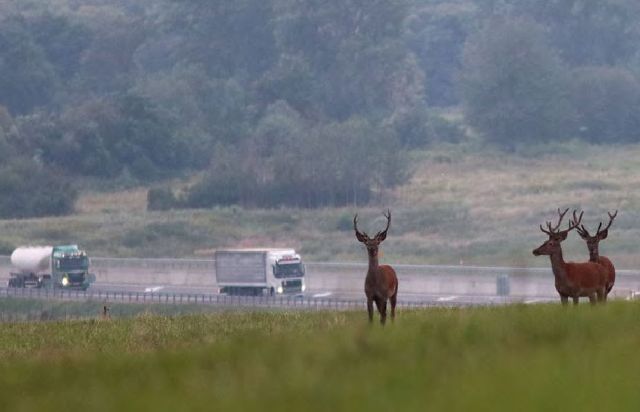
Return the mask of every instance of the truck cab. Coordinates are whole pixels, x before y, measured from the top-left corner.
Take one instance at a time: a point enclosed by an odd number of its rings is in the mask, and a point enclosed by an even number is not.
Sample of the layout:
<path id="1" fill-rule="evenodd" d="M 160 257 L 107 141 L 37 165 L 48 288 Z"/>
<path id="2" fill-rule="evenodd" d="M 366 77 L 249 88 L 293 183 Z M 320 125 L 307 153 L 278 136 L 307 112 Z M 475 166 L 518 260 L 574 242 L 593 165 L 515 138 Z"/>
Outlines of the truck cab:
<path id="1" fill-rule="evenodd" d="M 87 289 L 91 280 L 91 275 L 89 272 L 90 260 L 85 251 L 81 250 L 75 245 L 69 245 L 67 246 L 54 246 L 52 253 L 52 282 L 57 287 Z"/>
<path id="2" fill-rule="evenodd" d="M 300 257 L 294 250 L 292 254 L 284 254 L 274 253 L 270 255 L 273 263 L 271 265 L 273 274 L 273 278 L 270 283 L 274 286 L 270 290 L 270 294 L 282 294 L 304 292 L 306 288 L 304 283 L 305 267 Z"/>

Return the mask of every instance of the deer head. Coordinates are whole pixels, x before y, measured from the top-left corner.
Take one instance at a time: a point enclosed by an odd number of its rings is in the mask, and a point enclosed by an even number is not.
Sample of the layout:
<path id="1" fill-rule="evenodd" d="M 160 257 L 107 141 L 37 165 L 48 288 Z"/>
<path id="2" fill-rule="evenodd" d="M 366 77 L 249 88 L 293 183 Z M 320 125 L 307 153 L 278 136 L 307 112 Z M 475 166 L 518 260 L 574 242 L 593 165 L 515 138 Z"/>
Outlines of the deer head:
<path id="1" fill-rule="evenodd" d="M 567 230 L 559 230 L 562 220 L 569 209 L 567 208 L 563 213 L 558 208 L 559 219 L 557 224 L 553 228 L 551 222 L 546 222 L 547 230 L 544 229 L 542 225 L 540 225 L 540 230 L 549 236 L 549 239 L 532 252 L 535 256 L 544 255 L 551 255 L 561 251 L 561 242 L 567 238 L 568 232 L 576 228 L 580 223 L 584 212 L 581 212 L 579 216 L 576 216 L 576 212 L 574 209 L 574 221 L 570 221 Z"/>
<path id="2" fill-rule="evenodd" d="M 599 241 L 607 238 L 608 234 L 608 230 L 616 216 L 618 211 L 616 210 L 613 215 L 607 211 L 609 217 L 609 221 L 607 225 L 604 229 L 601 229 L 603 224 L 601 221 L 594 236 L 592 237 L 584 225 L 577 227 L 576 230 L 582 239 L 586 241 L 589 252 L 592 259 L 594 258 L 597 259 L 599 255 Z M 574 213 L 574 220 L 576 220 L 575 211 Z"/>
<path id="3" fill-rule="evenodd" d="M 378 254 L 378 250 L 379 246 L 386 238 L 390 223 L 391 219 L 391 214 L 389 209 L 386 214 L 382 213 L 387 219 L 386 228 L 382 231 L 378 232 L 372 239 L 364 232 L 359 231 L 357 227 L 357 214 L 355 215 L 353 220 L 355 233 L 357 240 L 364 244 L 366 247 L 370 258 L 376 258 Z"/>

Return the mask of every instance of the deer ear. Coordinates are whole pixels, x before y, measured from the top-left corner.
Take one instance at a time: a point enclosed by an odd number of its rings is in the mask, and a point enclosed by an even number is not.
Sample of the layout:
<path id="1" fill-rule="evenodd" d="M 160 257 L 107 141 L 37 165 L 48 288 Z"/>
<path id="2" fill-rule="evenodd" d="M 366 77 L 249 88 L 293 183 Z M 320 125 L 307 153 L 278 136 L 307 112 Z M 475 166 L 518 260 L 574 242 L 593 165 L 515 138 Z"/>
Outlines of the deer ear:
<path id="1" fill-rule="evenodd" d="M 364 243 L 366 241 L 365 236 L 357 231 L 355 231 L 355 233 L 357 240 Z"/>
<path id="2" fill-rule="evenodd" d="M 559 233 L 559 241 L 563 241 L 567 239 L 568 233 L 567 231 L 564 231 Z"/>
<path id="3" fill-rule="evenodd" d="M 601 240 L 603 240 L 607 238 L 608 234 L 608 229 L 606 229 L 598 233 L 598 238 Z"/>
<path id="4" fill-rule="evenodd" d="M 387 231 L 385 231 L 376 236 L 376 239 L 381 242 L 385 240 L 387 236 Z"/>
<path id="5" fill-rule="evenodd" d="M 588 240 L 589 238 L 589 236 L 581 231 L 577 232 L 582 239 L 584 240 Z"/>

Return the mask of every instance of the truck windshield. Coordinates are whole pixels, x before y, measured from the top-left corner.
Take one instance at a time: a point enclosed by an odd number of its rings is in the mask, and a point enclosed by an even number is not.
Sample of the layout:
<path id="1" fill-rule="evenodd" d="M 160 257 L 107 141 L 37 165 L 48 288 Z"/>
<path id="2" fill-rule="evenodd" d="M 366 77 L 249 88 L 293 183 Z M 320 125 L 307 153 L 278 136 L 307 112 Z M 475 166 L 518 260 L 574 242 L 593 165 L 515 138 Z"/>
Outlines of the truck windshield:
<path id="1" fill-rule="evenodd" d="M 300 277 L 304 277 L 304 266 L 300 263 L 288 263 L 286 264 L 276 264 L 274 268 L 274 276 L 277 278 Z"/>
<path id="2" fill-rule="evenodd" d="M 60 258 L 57 263 L 57 268 L 62 271 L 81 270 L 86 270 L 88 267 L 88 258 L 85 256 L 81 256 L 79 257 L 72 257 Z"/>

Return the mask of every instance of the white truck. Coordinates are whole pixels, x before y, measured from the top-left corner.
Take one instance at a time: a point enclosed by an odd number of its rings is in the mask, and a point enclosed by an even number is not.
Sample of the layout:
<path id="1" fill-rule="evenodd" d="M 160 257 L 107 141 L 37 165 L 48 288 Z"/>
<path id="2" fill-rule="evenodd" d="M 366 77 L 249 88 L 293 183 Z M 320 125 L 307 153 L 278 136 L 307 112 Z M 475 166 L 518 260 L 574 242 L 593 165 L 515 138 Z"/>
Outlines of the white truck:
<path id="1" fill-rule="evenodd" d="M 217 284 L 220 292 L 230 295 L 267 295 L 298 294 L 305 291 L 305 267 L 299 254 L 293 249 L 258 248 L 254 249 L 235 249 L 219 250 L 215 252 L 215 267 Z"/>
<path id="2" fill-rule="evenodd" d="M 15 248 L 10 258 L 13 270 L 10 274 L 10 278 L 8 282 L 8 287 L 21 288 L 29 287 L 44 288 L 82 289 L 86 290 L 95 279 L 94 275 L 89 273 L 90 260 L 85 251 L 79 249 L 77 245 L 62 245 L 60 246 L 26 246 Z"/>

